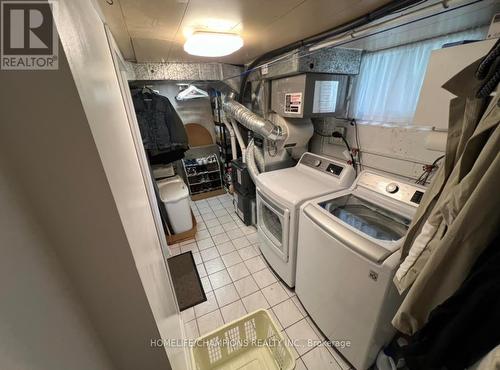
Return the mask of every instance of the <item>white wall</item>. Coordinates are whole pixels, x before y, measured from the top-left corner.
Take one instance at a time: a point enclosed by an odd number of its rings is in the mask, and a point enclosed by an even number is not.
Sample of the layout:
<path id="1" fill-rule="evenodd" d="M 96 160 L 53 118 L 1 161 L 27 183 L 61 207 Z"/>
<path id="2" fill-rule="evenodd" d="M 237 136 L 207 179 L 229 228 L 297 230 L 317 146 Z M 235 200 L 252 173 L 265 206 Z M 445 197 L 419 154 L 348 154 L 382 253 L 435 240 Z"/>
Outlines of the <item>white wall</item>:
<path id="1" fill-rule="evenodd" d="M 409 179 L 417 179 L 423 171 L 423 164 L 430 164 L 444 153 L 440 151 L 428 150 L 425 146 L 427 137 L 430 132 L 430 128 L 416 127 L 395 127 L 379 125 L 372 125 L 358 124 L 359 147 L 361 148 L 361 159 L 364 169 L 371 169 L 379 171 Z M 310 148 L 312 152 L 340 159 L 345 161 L 346 159 L 342 152 L 346 150 L 344 145 L 329 144 L 329 138 L 325 138 L 315 134 L 310 143 Z M 325 134 L 331 134 L 333 127 L 338 126 L 346 127 L 346 138 L 352 148 L 357 148 L 354 127 L 344 121 L 332 119 L 325 119 L 315 122 L 315 130 Z"/>
<path id="2" fill-rule="evenodd" d="M 63 370 L 108 370 L 117 369 L 112 364 L 98 335 L 82 307 L 77 294 L 55 253 L 51 242 L 38 222 L 33 216 L 33 209 L 16 184 L 4 163 L 0 162 L 0 298 L 0 369 Z"/>

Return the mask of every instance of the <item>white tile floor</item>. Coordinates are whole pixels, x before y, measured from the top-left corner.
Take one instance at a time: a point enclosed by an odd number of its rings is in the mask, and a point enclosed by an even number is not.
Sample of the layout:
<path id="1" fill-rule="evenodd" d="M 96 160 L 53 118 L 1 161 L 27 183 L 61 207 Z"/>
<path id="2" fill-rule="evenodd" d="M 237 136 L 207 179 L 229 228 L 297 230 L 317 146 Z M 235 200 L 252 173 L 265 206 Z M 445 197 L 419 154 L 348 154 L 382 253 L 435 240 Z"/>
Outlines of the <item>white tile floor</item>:
<path id="1" fill-rule="evenodd" d="M 190 203 L 198 224 L 198 230 L 195 239 L 175 245 L 169 246 L 171 254 L 175 255 L 187 251 L 192 251 L 207 297 L 207 301 L 182 312 L 182 317 L 188 338 L 196 338 L 261 307 L 267 309 L 285 336 L 289 338 L 296 347 L 291 349 L 297 360 L 296 370 L 325 370 L 342 370 L 350 368 L 336 352 L 325 343 L 325 339 L 315 326 L 300 303 L 293 290 L 288 289 L 273 273 L 261 255 L 258 236 L 255 228 L 245 226 L 235 213 L 231 196 L 227 194 Z"/>

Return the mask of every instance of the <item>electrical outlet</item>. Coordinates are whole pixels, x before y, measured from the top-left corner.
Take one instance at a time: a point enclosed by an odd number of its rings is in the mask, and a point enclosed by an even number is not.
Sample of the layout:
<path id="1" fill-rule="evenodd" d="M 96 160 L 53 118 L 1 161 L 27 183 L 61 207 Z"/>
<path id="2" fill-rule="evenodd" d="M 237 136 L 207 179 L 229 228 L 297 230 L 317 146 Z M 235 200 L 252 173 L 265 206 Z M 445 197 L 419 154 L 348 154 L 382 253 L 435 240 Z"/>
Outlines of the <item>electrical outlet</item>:
<path id="1" fill-rule="evenodd" d="M 329 137 L 328 142 L 330 144 L 340 145 L 344 145 L 342 138 Z M 345 137 L 346 128 L 341 126 L 338 126 L 333 128 L 332 133 L 335 132 L 339 132 Z"/>

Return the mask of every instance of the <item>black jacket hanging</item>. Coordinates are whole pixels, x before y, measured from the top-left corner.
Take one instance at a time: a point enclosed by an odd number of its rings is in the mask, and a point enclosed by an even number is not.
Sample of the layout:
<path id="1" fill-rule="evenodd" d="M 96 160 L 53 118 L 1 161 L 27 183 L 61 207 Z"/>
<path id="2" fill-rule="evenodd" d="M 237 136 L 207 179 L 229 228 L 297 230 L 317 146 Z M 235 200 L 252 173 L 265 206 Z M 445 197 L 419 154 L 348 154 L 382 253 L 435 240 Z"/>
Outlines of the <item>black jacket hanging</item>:
<path id="1" fill-rule="evenodd" d="M 132 97 L 137 117 L 144 147 L 147 151 L 150 158 L 151 163 L 169 163 L 178 159 L 183 158 L 185 151 L 189 149 L 187 135 L 182 121 L 170 102 L 166 97 L 156 94 L 151 91 L 143 91 L 143 89 L 136 89 L 132 91 Z"/>

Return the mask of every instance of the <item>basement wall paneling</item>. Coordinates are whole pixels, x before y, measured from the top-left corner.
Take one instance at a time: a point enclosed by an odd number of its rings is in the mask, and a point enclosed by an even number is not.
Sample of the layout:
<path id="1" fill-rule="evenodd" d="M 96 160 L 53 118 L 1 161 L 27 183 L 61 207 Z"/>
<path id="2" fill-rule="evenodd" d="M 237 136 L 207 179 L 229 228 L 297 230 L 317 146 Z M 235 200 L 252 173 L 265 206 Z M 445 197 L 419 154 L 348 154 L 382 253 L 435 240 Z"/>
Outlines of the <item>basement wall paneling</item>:
<path id="1" fill-rule="evenodd" d="M 445 153 L 426 149 L 425 144 L 427 136 L 431 132 L 430 128 L 409 126 L 405 127 L 397 126 L 371 125 L 358 123 L 359 146 L 361 150 L 361 158 L 363 169 L 370 169 L 384 172 L 412 180 L 417 179 L 423 171 L 423 165 L 432 163 L 435 159 Z M 343 153 L 346 149 L 345 145 L 330 144 L 330 138 L 314 134 L 310 144 L 310 150 L 315 153 L 328 156 L 342 160 L 347 160 Z M 346 121 L 329 118 L 321 120 L 315 119 L 315 130 L 325 135 L 330 135 L 334 127 L 341 126 L 346 128 L 346 138 L 352 148 L 358 148 L 355 135 L 355 128 Z"/>

